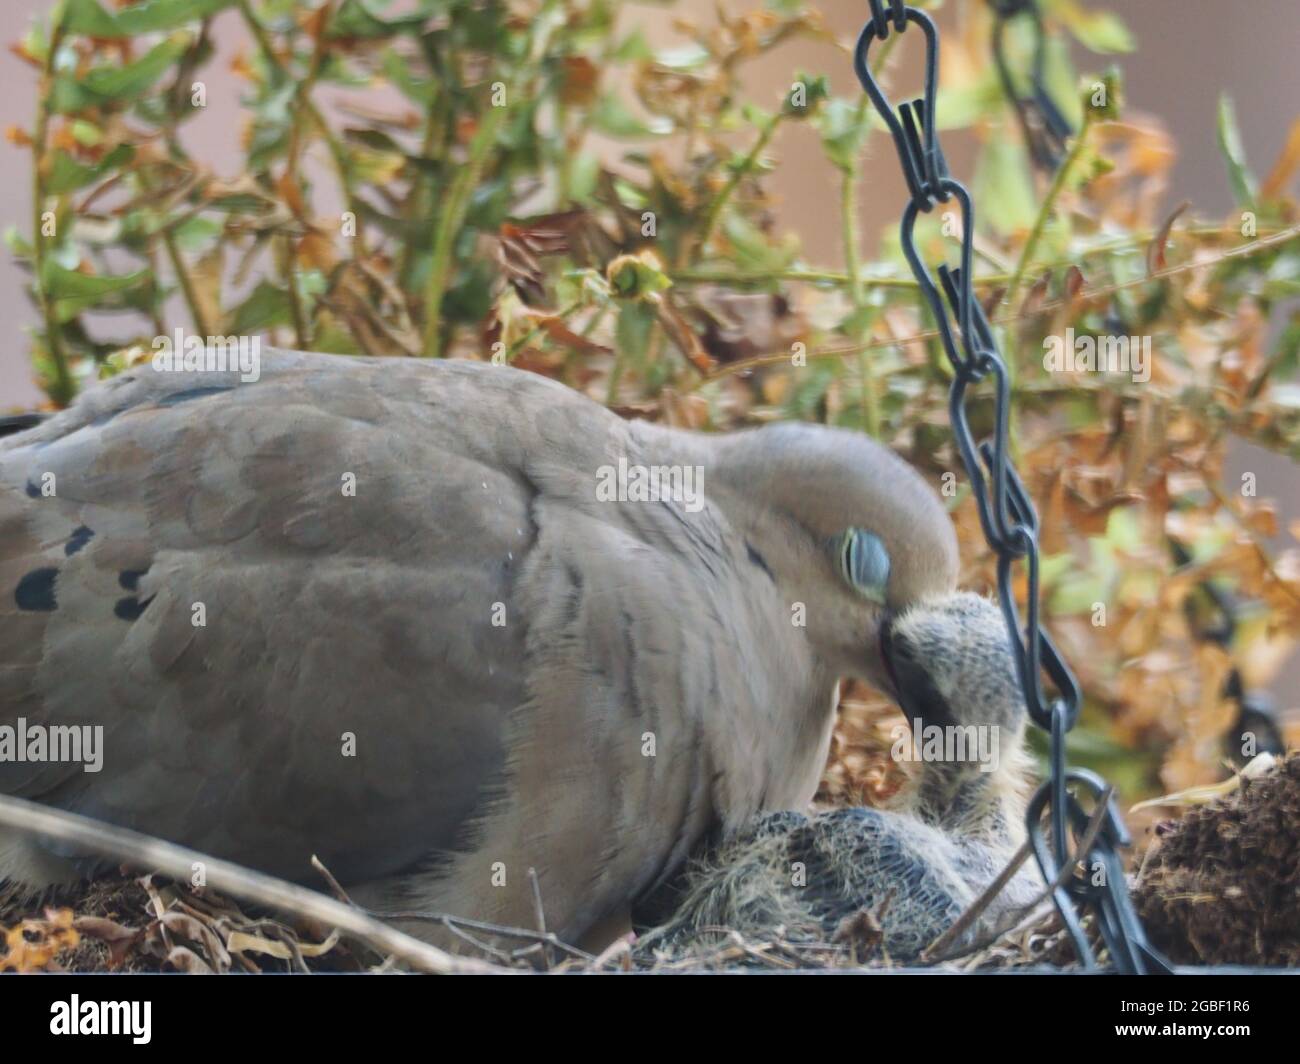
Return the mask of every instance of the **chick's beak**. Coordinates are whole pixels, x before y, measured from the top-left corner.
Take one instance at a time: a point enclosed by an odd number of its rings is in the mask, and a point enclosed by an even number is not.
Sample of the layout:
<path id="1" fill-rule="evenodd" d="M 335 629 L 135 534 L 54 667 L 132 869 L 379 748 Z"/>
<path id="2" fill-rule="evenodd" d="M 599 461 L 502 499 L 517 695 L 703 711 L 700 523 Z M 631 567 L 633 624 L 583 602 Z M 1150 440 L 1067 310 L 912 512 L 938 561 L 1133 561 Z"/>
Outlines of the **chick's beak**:
<path id="1" fill-rule="evenodd" d="M 897 637 L 894 627 L 895 616 L 891 612 L 883 618 L 880 630 L 880 655 L 892 689 L 888 691 L 915 728 L 922 722 L 944 726 L 955 723 L 953 713 L 946 700 L 936 687 L 923 662 L 910 652 L 910 647 Z"/>

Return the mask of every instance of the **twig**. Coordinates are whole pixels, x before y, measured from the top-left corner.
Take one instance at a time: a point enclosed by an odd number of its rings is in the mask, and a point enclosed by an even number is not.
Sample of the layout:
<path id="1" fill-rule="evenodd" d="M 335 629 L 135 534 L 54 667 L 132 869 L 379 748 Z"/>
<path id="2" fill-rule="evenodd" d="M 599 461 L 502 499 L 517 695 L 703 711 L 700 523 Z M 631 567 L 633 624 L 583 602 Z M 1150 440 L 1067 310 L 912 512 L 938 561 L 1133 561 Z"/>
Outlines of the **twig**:
<path id="1" fill-rule="evenodd" d="M 551 963 L 550 953 L 544 946 L 549 937 L 547 931 L 539 879 L 534 867 L 529 866 L 528 873 L 533 897 L 535 913 L 539 933 L 542 938 L 542 954 L 545 967 L 549 970 Z"/>
<path id="2" fill-rule="evenodd" d="M 934 963 L 941 963 L 985 948 L 1015 929 L 1074 874 L 1076 867 L 1080 862 L 1078 856 L 1074 861 L 1063 862 L 1053 882 L 1045 887 L 1033 900 L 1012 910 L 1006 920 L 997 928 L 982 938 L 949 953 L 927 958 Z M 1113 785 L 1108 785 L 1098 800 L 1090 820 L 1075 852 L 1084 855 L 1088 853 L 1100 832 L 1113 792 Z M 928 955 L 933 949 L 932 945 L 925 950 Z"/>
<path id="3" fill-rule="evenodd" d="M 319 859 L 317 855 L 313 854 L 310 860 L 312 866 L 326 881 L 337 900 L 354 908 L 360 908 L 350 897 L 345 890 L 328 869 Z"/>
<path id="4" fill-rule="evenodd" d="M 476 949 L 509 965 L 514 958 L 504 950 L 497 947 L 474 936 L 456 925 L 455 921 L 449 918 L 443 921 L 444 928 L 451 934 L 468 943 Z"/>
<path id="5" fill-rule="evenodd" d="M 352 178 L 352 166 L 348 154 L 320 111 L 307 93 L 303 92 L 298 98 L 299 104 L 311 119 L 325 142 L 336 170 L 349 209 L 354 215 L 356 228 L 354 240 L 359 258 L 366 253 L 362 228 L 362 214 Z M 264 27 L 254 14 L 247 0 L 237 0 L 237 7 L 243 20 L 248 26 L 267 64 L 281 79 L 289 80 L 290 75 L 275 53 L 273 45 Z"/>
<path id="6" fill-rule="evenodd" d="M 1073 300 L 1092 300 L 1149 284 L 1180 274 L 1214 266 L 1233 258 L 1249 257 L 1264 251 L 1275 245 L 1300 236 L 1300 223 L 1277 231 L 1268 238 L 1260 239 L 1229 249 L 1212 258 L 1184 263 L 1155 273 L 1076 293 Z M 807 350 L 807 360 L 840 357 L 869 350 L 896 347 L 925 342 L 940 337 L 938 329 L 930 329 L 897 338 L 893 337 L 863 343 Z M 702 376 L 683 390 L 688 394 L 720 379 L 770 365 L 790 364 L 790 350 L 782 350 L 725 363 L 708 376 Z M 1037 316 L 1067 304 L 1071 300 L 1059 299 L 1042 303 L 1034 309 L 1020 312 L 1006 312 L 993 318 L 992 324 L 1006 324 Z"/>
<path id="7" fill-rule="evenodd" d="M 941 954 L 964 933 L 1002 891 L 1033 852 L 1030 843 L 1026 840 L 999 875 L 944 933 L 922 951 L 920 960 L 927 960 L 931 954 Z"/>
<path id="8" fill-rule="evenodd" d="M 519 939 L 537 943 L 542 942 L 582 959 L 591 960 L 593 955 L 558 938 L 553 932 L 542 933 L 532 929 L 516 927 L 456 916 L 440 912 L 407 910 L 391 911 L 366 910 L 370 916 L 385 920 L 414 920 L 444 924 L 449 921 L 461 927 L 499 936 Z"/>
<path id="9" fill-rule="evenodd" d="M 382 955 L 390 954 L 417 970 L 436 974 L 512 972 L 505 968 L 476 959 L 456 957 L 382 923 L 359 910 L 313 891 L 199 852 L 86 817 L 9 796 L 0 796 L 0 824 L 28 833 L 56 839 L 92 853 L 147 868 L 188 882 L 196 864 L 204 867 L 207 884 L 214 890 L 333 927 L 369 945 Z"/>
<path id="10" fill-rule="evenodd" d="M 751 173 L 760 155 L 767 148 L 784 115 L 778 111 L 762 128 L 752 148 L 740 163 L 734 167 L 728 180 L 710 204 L 701 227 L 700 236 L 693 246 L 697 253 L 702 253 L 706 250 L 722 211 L 742 179 Z"/>
<path id="11" fill-rule="evenodd" d="M 618 937 L 589 963 L 589 971 L 600 972 L 613 960 L 617 958 L 625 960 L 630 957 L 633 942 L 636 937 L 634 933 L 630 932 Z"/>
<path id="12" fill-rule="evenodd" d="M 819 267 L 791 267 L 771 270 L 740 270 L 695 268 L 670 271 L 670 278 L 678 285 L 701 284 L 739 285 L 783 281 L 787 282 L 849 286 L 850 273 Z M 1069 261 L 1032 262 L 1028 265 L 1049 272 L 1056 272 L 1096 256 L 1138 251 L 1148 246 L 1158 233 L 1146 231 L 1131 239 L 1111 241 L 1080 250 Z M 1212 238 L 1239 233 L 1236 226 L 1189 225 L 1169 234 L 1187 238 Z M 917 290 L 920 284 L 911 277 L 864 277 L 861 282 L 866 289 Z M 999 267 L 998 271 L 974 277 L 971 282 L 977 287 L 994 287 L 1007 285 L 1012 275 L 1011 270 Z M 1275 236 L 1284 239 L 1296 235 L 1291 227 L 1259 230 L 1258 239 L 1243 247 L 1250 247 L 1261 241 L 1272 242 Z"/>

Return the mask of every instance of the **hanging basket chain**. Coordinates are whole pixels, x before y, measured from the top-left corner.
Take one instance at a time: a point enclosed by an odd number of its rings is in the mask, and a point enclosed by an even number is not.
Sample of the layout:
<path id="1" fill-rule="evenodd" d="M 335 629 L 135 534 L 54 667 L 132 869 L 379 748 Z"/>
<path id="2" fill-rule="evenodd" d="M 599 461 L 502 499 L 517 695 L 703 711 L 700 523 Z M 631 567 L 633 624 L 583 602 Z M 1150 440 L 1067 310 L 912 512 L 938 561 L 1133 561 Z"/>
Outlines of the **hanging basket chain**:
<path id="1" fill-rule="evenodd" d="M 1026 818 L 1030 842 L 1045 884 L 1057 881 L 1061 869 L 1082 861 L 1086 876 L 1067 876 L 1053 894 L 1054 905 L 1085 969 L 1099 966 L 1082 925 L 1082 914 L 1091 911 L 1114 968 L 1129 975 L 1171 969 L 1149 944 L 1129 898 L 1119 849 L 1131 842 L 1114 802 L 1108 800 L 1104 826 L 1086 853 L 1070 853 L 1069 843 L 1084 832 L 1092 815 L 1079 798 L 1086 791 L 1092 808 L 1103 799 L 1106 784 L 1097 774 L 1065 766 L 1065 737 L 1078 718 L 1081 698 L 1076 680 L 1040 622 L 1038 520 L 1035 508 L 1007 454 L 1011 385 L 987 318 L 972 288 L 974 204 L 964 185 L 950 177 L 933 122 L 937 84 L 939 33 L 929 16 L 899 0 L 870 0 L 871 18 L 860 34 L 854 54 L 855 73 L 893 138 L 911 197 L 901 217 L 901 247 L 938 326 L 939 337 L 955 374 L 949 404 L 955 442 L 971 484 L 985 538 L 998 559 L 998 592 L 1030 718 L 1051 735 L 1051 775 L 1030 801 Z M 906 30 L 909 22 L 920 28 L 926 43 L 924 95 L 901 104 L 896 115 L 867 62 L 872 42 Z M 914 230 L 918 216 L 954 199 L 963 213 L 960 267 L 938 266 L 936 283 L 915 247 Z M 967 391 L 988 377 L 993 379 L 996 412 L 992 439 L 976 446 L 968 417 Z M 1014 564 L 1025 565 L 1027 589 L 1024 625 L 1012 589 Z M 1044 671 L 1058 694 L 1049 700 L 1041 684 Z M 1050 844 L 1043 836 L 1044 812 L 1050 814 Z M 1012 1 L 1001 7 L 1025 7 Z"/>
<path id="2" fill-rule="evenodd" d="M 992 52 L 1003 91 L 1014 107 L 1031 160 L 1042 172 L 1051 173 L 1058 168 L 1064 155 L 1065 145 L 1073 134 L 1070 124 L 1047 92 L 1045 84 L 1046 38 L 1042 17 L 1035 0 L 988 0 L 995 14 L 992 35 Z M 1033 57 L 1027 93 L 1019 91 L 1014 84 L 1005 52 L 1005 32 L 1011 20 L 1021 16 L 1027 17 L 1031 23 L 1033 35 Z"/>

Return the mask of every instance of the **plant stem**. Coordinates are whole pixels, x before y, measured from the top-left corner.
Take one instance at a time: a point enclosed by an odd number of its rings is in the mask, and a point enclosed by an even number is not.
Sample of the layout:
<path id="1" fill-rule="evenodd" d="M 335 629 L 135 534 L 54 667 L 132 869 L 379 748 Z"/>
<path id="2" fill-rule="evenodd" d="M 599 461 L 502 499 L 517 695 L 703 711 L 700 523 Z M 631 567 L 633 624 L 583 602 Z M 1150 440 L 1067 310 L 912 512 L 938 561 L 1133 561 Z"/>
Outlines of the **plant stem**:
<path id="1" fill-rule="evenodd" d="M 854 310 L 855 319 L 852 340 L 864 340 L 868 331 L 862 322 L 868 307 L 861 275 L 861 263 L 858 245 L 858 217 L 856 188 L 860 170 L 859 153 L 853 152 L 847 168 L 842 171 L 841 190 L 841 216 L 843 249 L 848 278 L 849 297 Z M 880 410 L 871 358 L 860 352 L 856 357 L 860 375 L 861 399 L 865 431 L 874 438 L 880 435 Z M 864 95 L 858 105 L 854 121 L 861 123 L 865 115 L 867 99 Z"/>
<path id="2" fill-rule="evenodd" d="M 767 148 L 779 125 L 783 115 L 778 111 L 763 127 L 752 148 L 739 165 L 735 167 L 726 183 L 711 203 L 705 218 L 698 241 L 694 245 L 695 254 L 702 253 L 706 250 L 723 209 L 744 176 L 751 172 L 759 156 Z"/>
<path id="3" fill-rule="evenodd" d="M 426 113 L 420 148 L 421 156 L 426 159 L 432 157 L 445 123 L 442 116 L 447 94 L 440 92 L 430 101 Z M 434 180 L 418 169 L 412 178 L 412 186 L 408 194 L 406 218 L 412 226 L 427 215 L 430 189 Z M 400 287 L 404 290 L 409 290 L 415 262 L 416 242 L 412 233 L 405 241 L 402 252 L 398 278 Z"/>
<path id="4" fill-rule="evenodd" d="M 700 268 L 673 270 L 670 275 L 675 284 L 745 284 L 783 281 L 847 286 L 849 282 L 848 272 L 819 268 L 797 268 L 749 271 Z M 1081 250 L 1070 260 L 1042 264 L 1045 269 L 1057 270 L 1096 256 L 1144 250 L 1158 233 L 1147 231 Z M 1178 235 L 1195 238 L 1216 237 L 1239 234 L 1235 226 L 1192 225 L 1176 229 Z M 918 283 L 910 277 L 862 278 L 865 288 L 909 290 L 918 288 Z M 974 285 L 992 287 L 1008 284 L 1012 277 L 1011 271 L 984 274 L 973 278 Z M 1279 234 L 1293 235 L 1289 227 L 1260 228 L 1256 239 L 1265 240 Z"/>
<path id="5" fill-rule="evenodd" d="M 50 397 L 59 407 L 66 406 L 72 399 L 75 389 L 53 303 L 44 290 L 45 238 L 43 232 L 43 212 L 46 200 L 44 166 L 47 143 L 54 59 L 63 38 L 62 9 L 61 5 L 56 12 L 43 68 L 32 148 L 32 190 L 34 290 L 40 305 L 45 326 L 47 352 L 54 370 L 55 380 L 47 390 Z"/>
<path id="6" fill-rule="evenodd" d="M 1085 111 L 1082 125 L 1065 160 L 1055 173 L 1047 194 L 1040 207 L 1028 238 L 1024 246 L 1008 286 L 1006 304 L 1014 315 L 1026 272 L 1032 261 L 1048 220 L 1052 215 L 1057 199 L 1065 187 L 1071 173 L 1081 156 L 1094 121 L 1094 112 L 1090 109 Z M 1009 329 L 1006 335 L 1008 373 L 1014 381 L 1015 362 L 1014 354 L 1015 346 L 1013 333 Z"/>
<path id="7" fill-rule="evenodd" d="M 362 225 L 362 216 L 353 181 L 351 163 L 346 151 L 308 94 L 311 82 L 307 80 L 300 84 L 297 94 L 297 103 L 310 117 L 326 144 L 337 173 L 349 210 L 354 215 L 356 230 L 354 239 L 359 256 L 366 253 Z M 237 7 L 259 47 L 267 64 L 280 78 L 288 80 L 290 76 L 275 54 L 272 43 L 265 30 L 252 11 L 248 0 L 237 0 Z"/>
<path id="8" fill-rule="evenodd" d="M 695 284 L 741 284 L 783 281 L 830 284 L 846 287 L 850 282 L 850 276 L 847 272 L 822 269 L 788 269 L 757 271 L 741 271 L 694 269 L 671 271 L 670 276 L 674 283 Z M 913 290 L 918 288 L 918 282 L 911 278 L 860 278 L 860 283 L 866 288 Z M 1007 276 L 989 275 L 977 279 L 977 283 L 984 284 L 1005 283 Z"/>
<path id="9" fill-rule="evenodd" d="M 452 272 L 454 243 L 462 228 L 472 194 L 478 182 L 508 107 L 490 106 L 475 133 L 469 148 L 469 157 L 453 179 L 435 229 L 431 268 L 426 291 L 425 316 L 424 357 L 441 357 L 441 307 Z"/>
<path id="10" fill-rule="evenodd" d="M 205 338 L 214 334 L 207 321 L 192 277 L 171 231 L 166 229 L 162 235 L 164 246 L 187 307 L 191 315 L 196 333 Z"/>
<path id="11" fill-rule="evenodd" d="M 1095 299 L 1159 282 L 1170 277 L 1213 267 L 1231 259 L 1246 258 L 1261 254 L 1287 241 L 1300 238 L 1300 224 L 1276 229 L 1267 238 L 1256 239 L 1222 252 L 1210 259 L 1199 259 L 1163 269 L 1154 273 L 1084 291 L 1076 298 Z M 930 329 L 904 336 L 873 340 L 855 344 L 808 350 L 808 360 L 842 357 L 863 351 L 905 346 L 937 339 L 940 334 L 938 329 Z M 770 365 L 786 365 L 789 361 L 789 350 L 748 357 L 724 364 L 686 389 L 688 393 L 722 378 Z M 997 326 L 1008 325 L 1064 305 L 1068 301 L 1059 299 L 1046 302 L 1029 314 L 1004 312 L 995 316 L 990 323 Z M 1018 385 L 1018 390 L 1024 391 L 1026 386 Z"/>

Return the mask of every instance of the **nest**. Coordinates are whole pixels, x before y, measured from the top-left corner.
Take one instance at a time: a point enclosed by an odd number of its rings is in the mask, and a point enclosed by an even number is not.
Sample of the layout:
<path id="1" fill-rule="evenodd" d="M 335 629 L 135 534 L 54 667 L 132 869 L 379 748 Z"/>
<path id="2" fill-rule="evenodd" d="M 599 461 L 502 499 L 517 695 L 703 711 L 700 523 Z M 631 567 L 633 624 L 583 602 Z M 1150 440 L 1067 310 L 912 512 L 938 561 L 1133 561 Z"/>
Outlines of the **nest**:
<path id="1" fill-rule="evenodd" d="M 0 971 L 147 972 L 175 971 L 184 973 L 365 971 L 364 961 L 337 935 L 302 921 L 291 923 L 245 912 L 237 903 L 210 890 L 192 890 L 153 876 L 134 878 L 110 876 L 56 894 L 39 906 L 19 903 L 15 897 L 0 898 Z"/>
<path id="2" fill-rule="evenodd" d="M 0 971 L 366 972 L 400 968 L 365 942 L 348 941 L 313 919 L 270 914 L 218 894 L 155 876 L 116 876 L 65 891 L 36 906 L 0 894 Z M 1157 826 L 1157 842 L 1147 853 L 1134 889 L 1134 900 L 1153 944 L 1177 964 L 1300 966 L 1300 754 L 1255 778 L 1242 777 L 1234 793 Z M 620 939 L 598 957 L 553 940 L 553 935 L 519 929 L 519 949 L 492 951 L 491 962 L 500 968 L 548 968 L 555 971 L 807 970 L 868 967 L 886 969 L 905 963 L 881 949 L 886 910 L 849 913 L 827 936 L 812 938 L 780 925 L 761 931 L 718 928 L 712 942 L 683 952 L 654 950 Z M 1054 912 L 1037 909 L 1011 929 L 946 958 L 945 966 L 969 972 L 1048 966 L 1067 969 L 1076 963 L 1071 945 Z M 1100 952 L 1090 919 L 1083 926 Z"/>
<path id="3" fill-rule="evenodd" d="M 1239 788 L 1224 799 L 1191 810 L 1180 820 L 1160 824 L 1135 891 L 1135 903 L 1153 943 L 1176 963 L 1200 965 L 1233 964 L 1295 967 L 1300 964 L 1300 753 L 1256 779 L 1242 777 Z"/>

